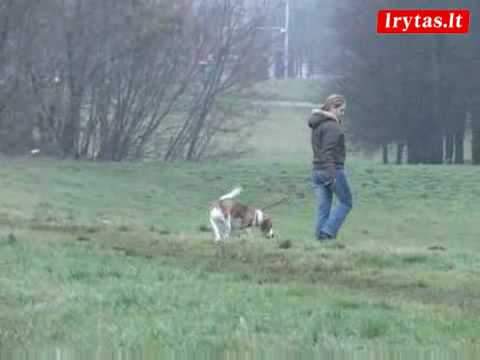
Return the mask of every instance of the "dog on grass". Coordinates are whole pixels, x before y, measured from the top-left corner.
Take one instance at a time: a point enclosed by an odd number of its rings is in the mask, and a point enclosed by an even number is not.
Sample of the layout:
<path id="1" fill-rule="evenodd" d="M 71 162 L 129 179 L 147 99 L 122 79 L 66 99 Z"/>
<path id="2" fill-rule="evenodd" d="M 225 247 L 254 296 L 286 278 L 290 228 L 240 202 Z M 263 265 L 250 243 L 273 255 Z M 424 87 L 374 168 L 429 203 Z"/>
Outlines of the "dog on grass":
<path id="1" fill-rule="evenodd" d="M 263 210 L 250 205 L 242 204 L 234 198 L 239 196 L 242 191 L 242 187 L 237 187 L 229 193 L 222 196 L 211 204 L 209 211 L 209 220 L 217 243 L 227 240 L 230 236 L 232 231 L 256 227 L 260 229 L 263 235 L 267 238 L 274 238 L 274 233 L 271 218 L 265 214 Z"/>

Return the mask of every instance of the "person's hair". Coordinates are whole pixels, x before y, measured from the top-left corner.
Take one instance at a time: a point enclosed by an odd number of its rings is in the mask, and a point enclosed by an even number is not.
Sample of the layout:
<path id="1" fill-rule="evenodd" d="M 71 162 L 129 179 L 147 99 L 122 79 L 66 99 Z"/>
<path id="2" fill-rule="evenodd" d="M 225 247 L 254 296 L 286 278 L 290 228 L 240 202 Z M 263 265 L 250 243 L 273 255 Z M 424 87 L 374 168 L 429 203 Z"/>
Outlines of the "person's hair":
<path id="1" fill-rule="evenodd" d="M 333 95 L 328 96 L 323 104 L 322 103 L 321 109 L 327 111 L 331 109 L 332 108 L 338 108 L 342 106 L 342 105 L 346 103 L 346 100 L 344 96 L 336 94 L 331 94 Z"/>

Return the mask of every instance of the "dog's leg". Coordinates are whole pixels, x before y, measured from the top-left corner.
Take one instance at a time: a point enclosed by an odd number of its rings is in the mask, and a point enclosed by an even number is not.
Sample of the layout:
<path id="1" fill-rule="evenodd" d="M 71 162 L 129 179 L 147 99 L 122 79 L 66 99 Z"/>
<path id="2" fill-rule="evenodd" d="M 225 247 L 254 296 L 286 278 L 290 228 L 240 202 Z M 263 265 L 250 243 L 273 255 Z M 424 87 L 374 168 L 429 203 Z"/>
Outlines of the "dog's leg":
<path id="1" fill-rule="evenodd" d="M 225 217 L 222 211 L 217 207 L 213 207 L 210 212 L 210 223 L 212 227 L 213 231 L 215 235 L 215 243 L 217 246 L 217 255 L 223 257 L 225 252 L 224 248 L 225 228 Z"/>
<path id="2" fill-rule="evenodd" d="M 215 223 L 217 231 L 218 236 L 216 238 L 215 243 L 217 246 L 217 255 L 221 257 L 224 257 L 225 253 L 225 246 L 224 248 L 225 242 L 225 222 L 223 221 L 219 221 Z"/>
<path id="3" fill-rule="evenodd" d="M 220 242 L 223 238 L 223 226 L 222 226 L 225 220 L 225 218 L 222 212 L 218 207 L 215 207 L 210 210 L 210 222 L 215 235 L 215 242 Z"/>
<path id="4" fill-rule="evenodd" d="M 215 237 L 215 242 L 219 242 L 222 238 L 219 227 L 215 219 L 210 218 L 210 223 L 212 227 Z"/>
<path id="5" fill-rule="evenodd" d="M 231 219 L 231 215 L 228 215 L 225 222 L 226 231 L 225 232 L 225 239 L 229 239 L 231 232 L 232 228 Z"/>

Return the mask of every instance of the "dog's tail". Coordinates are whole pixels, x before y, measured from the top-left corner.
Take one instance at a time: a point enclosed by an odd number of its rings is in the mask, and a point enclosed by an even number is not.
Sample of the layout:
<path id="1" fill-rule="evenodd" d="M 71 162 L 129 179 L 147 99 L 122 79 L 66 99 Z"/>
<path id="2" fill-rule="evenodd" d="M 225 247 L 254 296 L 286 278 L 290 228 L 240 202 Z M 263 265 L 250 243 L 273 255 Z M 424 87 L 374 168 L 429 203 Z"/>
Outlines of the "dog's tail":
<path id="1" fill-rule="evenodd" d="M 220 197 L 220 200 L 232 199 L 238 196 L 242 191 L 243 190 L 241 186 L 237 186 L 236 188 L 231 191 L 231 192 Z"/>

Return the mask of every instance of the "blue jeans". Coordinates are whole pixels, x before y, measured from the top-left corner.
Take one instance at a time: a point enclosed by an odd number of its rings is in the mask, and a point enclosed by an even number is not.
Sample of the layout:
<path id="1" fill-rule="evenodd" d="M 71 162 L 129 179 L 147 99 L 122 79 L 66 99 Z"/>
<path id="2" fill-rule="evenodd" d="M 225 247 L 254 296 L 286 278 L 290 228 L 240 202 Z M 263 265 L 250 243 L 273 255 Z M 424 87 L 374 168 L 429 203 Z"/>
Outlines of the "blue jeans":
<path id="1" fill-rule="evenodd" d="M 336 169 L 335 185 L 330 185 L 327 172 L 322 170 L 314 170 L 312 175 L 313 187 L 317 203 L 317 208 L 315 229 L 315 233 L 318 239 L 321 233 L 327 234 L 334 238 L 336 237 L 340 229 L 352 207 L 352 196 L 345 171 L 342 169 Z M 337 198 L 337 203 L 332 212 L 333 193 Z"/>

